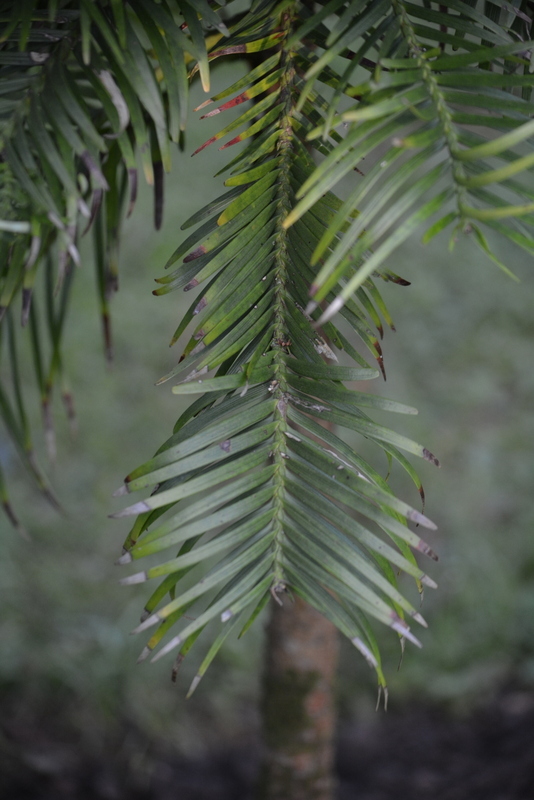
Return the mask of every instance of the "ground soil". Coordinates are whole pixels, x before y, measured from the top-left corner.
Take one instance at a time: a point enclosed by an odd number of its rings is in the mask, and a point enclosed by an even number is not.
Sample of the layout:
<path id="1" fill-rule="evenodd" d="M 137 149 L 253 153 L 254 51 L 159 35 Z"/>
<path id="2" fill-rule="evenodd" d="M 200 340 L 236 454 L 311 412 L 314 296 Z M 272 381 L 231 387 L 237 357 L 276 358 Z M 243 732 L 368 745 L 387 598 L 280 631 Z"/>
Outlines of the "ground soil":
<path id="1" fill-rule="evenodd" d="M 488 707 L 467 715 L 446 713 L 442 710 L 410 706 L 402 712 L 388 712 L 361 723 L 344 723 L 340 731 L 337 750 L 338 800 L 534 800 L 534 695 L 526 692 L 516 692 L 502 697 Z M 75 746 L 75 737 L 59 733 L 53 723 L 23 724 L 20 719 L 16 725 L 4 716 L 0 723 L 0 796 L 13 800 L 251 800 L 260 756 L 259 743 L 248 743 L 246 751 L 241 747 L 215 752 L 199 761 L 184 760 L 156 745 L 149 751 L 141 746 L 138 733 L 125 728 L 123 741 L 99 750 L 98 758 L 86 747 Z"/>

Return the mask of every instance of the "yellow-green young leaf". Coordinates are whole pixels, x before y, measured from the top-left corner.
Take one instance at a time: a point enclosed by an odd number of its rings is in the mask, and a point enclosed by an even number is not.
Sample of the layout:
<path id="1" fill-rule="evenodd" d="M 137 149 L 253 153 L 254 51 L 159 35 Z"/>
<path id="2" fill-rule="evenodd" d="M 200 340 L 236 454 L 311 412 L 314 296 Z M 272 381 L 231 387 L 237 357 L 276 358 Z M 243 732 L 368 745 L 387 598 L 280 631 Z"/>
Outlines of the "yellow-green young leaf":
<path id="1" fill-rule="evenodd" d="M 280 164 L 280 158 L 269 158 L 257 167 L 251 169 L 225 180 L 225 186 L 240 186 L 257 180 L 272 170 L 277 168 Z"/>
<path id="2" fill-rule="evenodd" d="M 231 45 L 212 51 L 209 55 L 210 60 L 227 55 L 250 53 L 263 51 L 279 45 L 280 39 L 283 37 L 283 33 L 275 33 L 266 37 L 240 44 Z"/>
<path id="3" fill-rule="evenodd" d="M 217 101 L 234 93 L 245 87 L 250 85 L 255 81 L 271 71 L 278 63 L 282 53 L 280 51 L 264 60 L 257 66 L 233 84 L 222 91 L 214 95 L 208 100 L 205 101 L 194 110 L 198 111 L 205 107 L 212 102 Z"/>
<path id="4" fill-rule="evenodd" d="M 266 155 L 271 155 L 275 150 L 278 141 L 282 133 L 280 127 L 273 130 L 271 125 L 263 134 L 259 134 L 251 144 L 246 148 L 228 165 L 220 171 L 222 173 L 231 167 L 235 167 L 236 164 L 240 164 L 242 169 L 248 169 L 254 163 L 260 160 Z M 237 171 L 236 167 L 233 172 Z"/>
<path id="5" fill-rule="evenodd" d="M 242 193 L 231 203 L 219 217 L 217 222 L 220 227 L 233 219 L 242 211 L 259 198 L 266 190 L 270 188 L 277 179 L 278 175 L 276 170 L 271 170 Z"/>

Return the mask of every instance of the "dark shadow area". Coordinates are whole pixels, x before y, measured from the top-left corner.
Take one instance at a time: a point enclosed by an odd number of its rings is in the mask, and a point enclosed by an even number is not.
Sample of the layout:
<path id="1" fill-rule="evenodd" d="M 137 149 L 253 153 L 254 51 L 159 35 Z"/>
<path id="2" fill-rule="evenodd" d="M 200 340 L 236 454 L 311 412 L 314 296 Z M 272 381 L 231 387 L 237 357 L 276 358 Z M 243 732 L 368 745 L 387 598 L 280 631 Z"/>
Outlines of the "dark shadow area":
<path id="1" fill-rule="evenodd" d="M 490 704 L 464 716 L 435 707 L 406 706 L 403 711 L 381 712 L 362 723 L 345 723 L 339 734 L 338 753 L 339 800 L 531 800 L 534 795 L 534 694 L 519 690 L 501 695 Z M 0 795 L 11 800 L 127 800 L 252 800 L 260 750 L 258 740 L 221 742 L 221 747 L 197 760 L 177 756 L 166 741 L 148 741 L 140 731 L 125 723 L 118 724 L 112 737 L 107 733 L 73 731 L 60 715 L 33 716 L 30 710 L 16 712 L 16 704 L 4 697 L 0 752 Z"/>

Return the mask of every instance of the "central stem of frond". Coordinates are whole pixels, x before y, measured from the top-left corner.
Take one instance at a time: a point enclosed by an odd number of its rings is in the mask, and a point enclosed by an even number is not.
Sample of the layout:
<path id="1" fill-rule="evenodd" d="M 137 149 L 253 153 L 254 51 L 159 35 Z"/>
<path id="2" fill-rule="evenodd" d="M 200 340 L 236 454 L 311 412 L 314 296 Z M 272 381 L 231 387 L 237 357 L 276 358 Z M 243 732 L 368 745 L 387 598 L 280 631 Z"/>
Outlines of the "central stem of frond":
<path id="1" fill-rule="evenodd" d="M 274 502 L 275 506 L 275 575 L 272 590 L 274 596 L 285 588 L 282 565 L 280 561 L 283 532 L 283 503 L 285 488 L 287 449 L 285 432 L 287 428 L 286 414 L 288 405 L 285 396 L 287 390 L 285 354 L 291 344 L 286 325 L 286 311 L 289 257 L 287 242 L 288 233 L 283 227 L 283 222 L 292 207 L 292 192 L 290 178 L 293 156 L 293 132 L 292 119 L 294 112 L 293 86 L 295 75 L 292 51 L 284 47 L 292 27 L 293 17 L 291 10 L 286 10 L 282 19 L 282 29 L 284 33 L 280 65 L 283 69 L 280 96 L 283 102 L 279 122 L 281 132 L 277 144 L 277 153 L 280 160 L 277 199 L 277 219 L 274 235 L 274 262 L 275 284 L 273 337 L 271 346 L 274 351 L 274 377 L 272 389 L 275 406 L 274 414 L 276 425 L 272 455 L 273 462 L 276 468 L 274 476 L 275 488 Z"/>
<path id="2" fill-rule="evenodd" d="M 459 149 L 458 139 L 451 115 L 432 69 L 419 44 L 414 29 L 402 0 L 392 0 L 392 6 L 399 19 L 401 30 L 408 44 L 410 54 L 413 58 L 422 72 L 423 81 L 426 86 L 437 113 L 446 142 L 449 153 L 458 205 L 460 213 L 466 204 L 466 194 L 463 185 L 465 181 L 465 172 L 462 164 L 457 160 L 456 155 Z"/>

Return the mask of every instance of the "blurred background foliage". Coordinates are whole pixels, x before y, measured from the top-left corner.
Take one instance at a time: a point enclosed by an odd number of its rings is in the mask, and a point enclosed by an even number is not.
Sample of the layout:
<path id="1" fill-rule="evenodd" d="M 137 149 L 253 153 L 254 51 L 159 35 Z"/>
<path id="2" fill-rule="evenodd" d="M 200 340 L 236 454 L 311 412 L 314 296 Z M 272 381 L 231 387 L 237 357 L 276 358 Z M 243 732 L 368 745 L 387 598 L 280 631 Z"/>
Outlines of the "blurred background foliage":
<path id="1" fill-rule="evenodd" d="M 0 441 L 0 459 L 11 482 L 14 504 L 31 534 L 31 542 L 18 537 L 4 517 L 0 518 L 1 542 L 0 695 L 20 720 L 56 717 L 56 725 L 77 732 L 80 744 L 104 749 L 125 722 L 147 740 L 164 740 L 186 756 L 201 753 L 255 732 L 262 658 L 262 626 L 254 627 L 243 640 L 229 642 L 190 702 L 184 694 L 198 662 L 184 663 L 185 679 L 170 682 L 171 660 L 136 667 L 135 660 L 144 642 L 127 634 L 137 622 L 144 588 L 118 586 L 119 570 L 114 566 L 127 525 L 106 517 L 117 508 L 110 496 L 128 471 L 148 458 L 169 433 L 185 402 L 154 382 L 174 365 L 177 354 L 165 347 L 191 298 L 178 292 L 160 299 L 150 294 L 166 260 L 179 242 L 181 222 L 221 191 L 222 179 L 211 180 L 224 161 L 214 148 L 191 160 L 190 153 L 217 128 L 217 118 L 190 126 L 184 150 L 173 153 L 174 170 L 165 187 L 165 220 L 160 234 L 152 232 L 152 197 L 146 186 L 132 217 L 123 226 L 120 290 L 113 301 L 114 364 L 109 369 L 104 358 L 93 273 L 88 267 L 77 269 L 65 356 L 78 414 L 78 433 L 73 439 L 58 400 L 55 409 L 59 458 L 48 470 L 65 510 L 60 516 L 35 493 L 8 442 Z M 442 460 L 442 470 L 420 467 L 428 499 L 427 512 L 440 528 L 428 541 L 441 558 L 429 571 L 439 584 L 438 592 L 425 594 L 424 609 L 431 628 L 422 634 L 423 650 L 409 649 L 399 672 L 398 640 L 380 630 L 393 709 L 413 700 L 449 704 L 459 710 L 483 703 L 506 686 L 534 687 L 534 552 L 532 490 L 534 470 L 533 270 L 525 255 L 507 251 L 504 258 L 521 280 L 519 286 L 486 261 L 467 236 L 457 243 L 451 255 L 442 236 L 426 247 L 414 236 L 387 265 L 412 283 L 411 287 L 382 287 L 398 332 L 386 332 L 384 346 L 388 383 L 370 389 L 419 408 L 419 417 L 403 419 L 402 432 L 426 444 Z M 348 645 L 344 646 L 338 693 L 344 716 L 368 713 L 376 701 L 373 675 Z M 249 67 L 238 61 L 214 69 L 213 86 L 216 91 Z M 91 260 L 90 242 L 82 245 L 83 261 Z M 406 485 L 404 497 L 415 504 L 414 490 Z M 37 399 L 33 423 L 40 426 Z M 42 434 L 39 455 L 46 461 Z M 198 87 L 191 104 L 201 97 Z"/>

